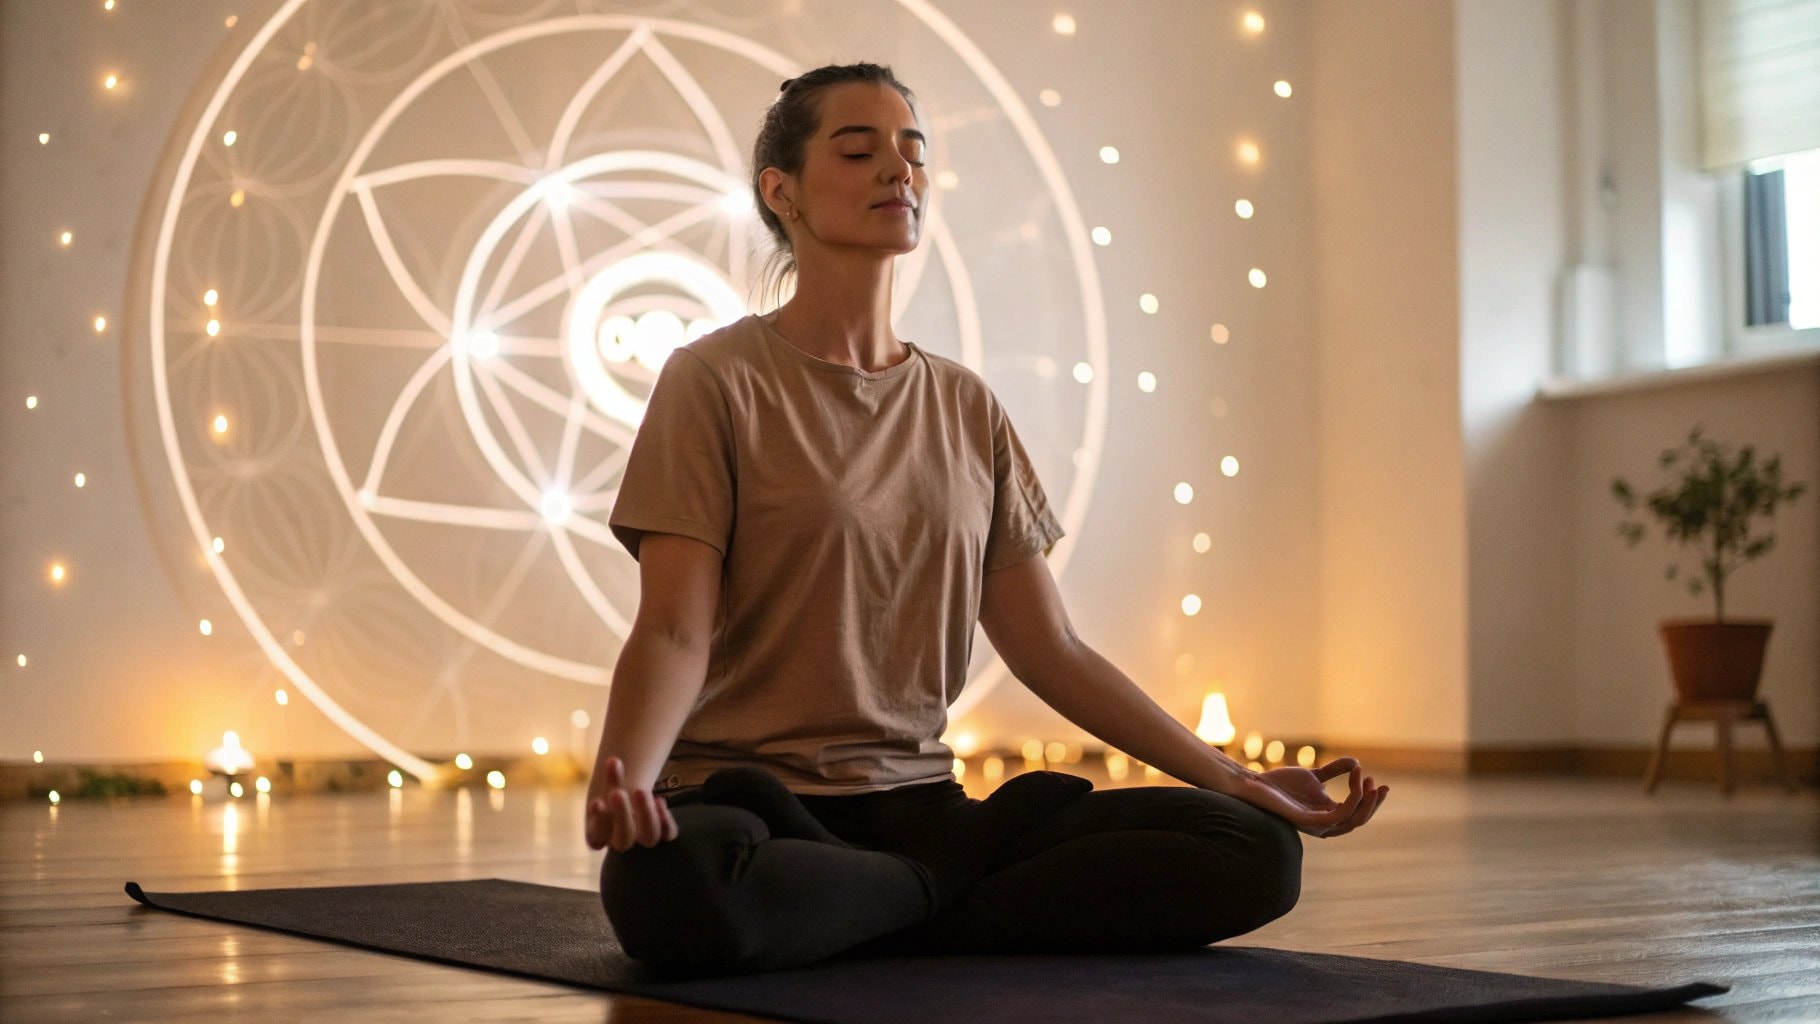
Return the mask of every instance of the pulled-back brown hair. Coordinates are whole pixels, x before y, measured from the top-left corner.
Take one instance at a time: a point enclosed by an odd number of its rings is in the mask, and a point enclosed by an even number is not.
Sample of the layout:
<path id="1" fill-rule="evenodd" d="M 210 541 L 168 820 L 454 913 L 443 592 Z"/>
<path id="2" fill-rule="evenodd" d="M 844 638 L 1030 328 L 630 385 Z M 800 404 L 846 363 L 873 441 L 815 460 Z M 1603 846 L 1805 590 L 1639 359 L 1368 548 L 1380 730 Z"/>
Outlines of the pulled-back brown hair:
<path id="1" fill-rule="evenodd" d="M 752 164 L 752 190 L 758 214 L 776 242 L 760 276 L 761 294 L 772 296 L 772 308 L 781 298 L 783 281 L 797 270 L 795 254 L 779 216 L 766 205 L 758 183 L 763 170 L 773 166 L 791 175 L 800 175 L 805 162 L 806 143 L 820 129 L 820 96 L 828 86 L 855 80 L 889 85 L 898 90 L 915 114 L 916 102 L 912 91 L 896 79 L 889 66 L 866 63 L 823 66 L 782 83 L 779 94 L 768 109 L 754 144 Z"/>

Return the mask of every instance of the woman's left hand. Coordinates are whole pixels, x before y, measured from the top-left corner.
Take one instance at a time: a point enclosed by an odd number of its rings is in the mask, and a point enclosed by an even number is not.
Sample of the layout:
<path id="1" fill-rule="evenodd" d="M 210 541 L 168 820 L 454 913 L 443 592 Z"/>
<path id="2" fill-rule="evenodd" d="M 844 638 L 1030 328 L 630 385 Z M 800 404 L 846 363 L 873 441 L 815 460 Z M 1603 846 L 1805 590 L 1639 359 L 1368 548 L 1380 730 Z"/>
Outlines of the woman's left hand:
<path id="1" fill-rule="evenodd" d="M 1342 757 L 1313 770 L 1297 767 L 1283 767 L 1243 775 L 1230 794 L 1282 817 L 1303 832 L 1321 838 L 1333 838 L 1366 824 L 1387 795 L 1388 786 L 1373 787 L 1371 776 L 1360 777 L 1362 770 L 1356 758 Z M 1325 791 L 1324 782 L 1348 772 L 1351 790 L 1346 801 L 1336 801 Z"/>

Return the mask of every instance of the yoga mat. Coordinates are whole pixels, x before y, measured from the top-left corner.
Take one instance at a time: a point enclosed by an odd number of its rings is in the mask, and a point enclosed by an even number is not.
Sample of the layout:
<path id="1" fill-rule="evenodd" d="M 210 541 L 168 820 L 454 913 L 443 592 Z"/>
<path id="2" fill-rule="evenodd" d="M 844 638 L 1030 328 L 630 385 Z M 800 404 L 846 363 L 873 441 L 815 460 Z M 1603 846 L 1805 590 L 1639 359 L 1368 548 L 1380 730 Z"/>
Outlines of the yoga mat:
<path id="1" fill-rule="evenodd" d="M 1729 991 L 1729 986 L 1697 982 L 1662 989 L 1447 968 L 1397 961 L 1224 945 L 1170 954 L 1074 954 L 842 956 L 790 970 L 686 980 L 662 980 L 623 953 L 594 891 L 494 879 L 185 893 L 150 893 L 129 880 L 125 892 L 147 906 L 205 918 L 254 925 L 408 956 L 732 1012 L 830 1024 L 921 1024 L 942 1019 L 982 1024 L 1102 1024 L 1107 1021 L 1327 1024 L 1331 1022 L 1566 1020 L 1674 1009 L 1687 1001 Z"/>

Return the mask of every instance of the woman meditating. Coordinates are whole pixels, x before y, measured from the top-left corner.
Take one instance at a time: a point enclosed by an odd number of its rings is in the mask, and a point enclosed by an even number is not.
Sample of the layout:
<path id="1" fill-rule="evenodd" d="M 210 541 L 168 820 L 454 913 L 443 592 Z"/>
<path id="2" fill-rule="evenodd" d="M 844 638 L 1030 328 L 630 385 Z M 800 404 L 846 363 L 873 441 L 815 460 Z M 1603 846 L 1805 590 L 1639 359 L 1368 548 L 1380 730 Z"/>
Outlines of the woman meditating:
<path id="1" fill-rule="evenodd" d="M 1301 838 L 1338 836 L 1368 821 L 1385 796 L 1352 758 L 1254 773 L 1196 737 L 1074 633 L 1044 558 L 1064 533 L 1003 406 L 974 371 L 895 336 L 890 319 L 894 258 L 917 246 L 926 211 L 925 142 L 911 93 L 882 65 L 824 66 L 783 84 L 755 142 L 753 192 L 796 291 L 772 314 L 748 316 L 674 350 L 660 370 L 608 524 L 640 565 L 641 603 L 617 664 L 584 823 L 590 848 L 608 848 L 601 879 L 602 904 L 627 953 L 658 971 L 695 975 L 786 969 L 847 952 L 1153 951 L 1190 949 L 1250 931 L 1290 911 L 1300 895 Z M 1191 785 L 1093 790 L 1091 781 L 1055 771 L 1022 772 L 976 800 L 954 779 L 946 710 L 965 684 L 976 620 L 1012 673 L 1058 712 L 1116 748 Z M 1344 774 L 1351 792 L 1336 803 L 1322 784 Z"/>

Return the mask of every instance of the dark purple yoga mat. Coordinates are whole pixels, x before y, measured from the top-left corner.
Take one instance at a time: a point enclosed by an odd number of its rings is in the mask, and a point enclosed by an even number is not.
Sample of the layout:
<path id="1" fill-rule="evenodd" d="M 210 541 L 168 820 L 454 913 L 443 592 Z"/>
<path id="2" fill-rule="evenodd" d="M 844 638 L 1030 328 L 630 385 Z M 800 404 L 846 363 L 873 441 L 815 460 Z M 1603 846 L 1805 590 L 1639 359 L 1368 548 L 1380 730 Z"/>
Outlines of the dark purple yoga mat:
<path id="1" fill-rule="evenodd" d="M 1109 1021 L 1323 1024 L 1330 1022 L 1569 1020 L 1674 1009 L 1694 999 L 1729 991 L 1729 986 L 1697 982 L 1663 988 L 1589 982 L 1447 968 L 1406 962 L 1219 944 L 1184 953 L 838 957 L 807 967 L 765 973 L 685 980 L 661 980 L 622 952 L 595 892 L 497 879 L 188 893 L 154 893 L 127 881 L 126 894 L 147 906 L 200 917 L 258 926 L 412 957 L 653 998 L 697 1007 L 829 1024 L 918 1024 L 947 1019 L 979 1024 L 1102 1024 Z"/>

